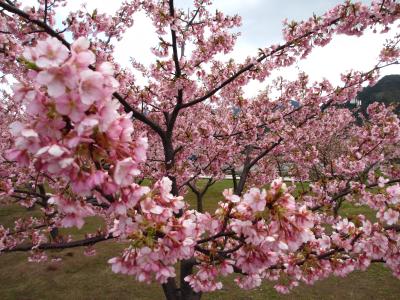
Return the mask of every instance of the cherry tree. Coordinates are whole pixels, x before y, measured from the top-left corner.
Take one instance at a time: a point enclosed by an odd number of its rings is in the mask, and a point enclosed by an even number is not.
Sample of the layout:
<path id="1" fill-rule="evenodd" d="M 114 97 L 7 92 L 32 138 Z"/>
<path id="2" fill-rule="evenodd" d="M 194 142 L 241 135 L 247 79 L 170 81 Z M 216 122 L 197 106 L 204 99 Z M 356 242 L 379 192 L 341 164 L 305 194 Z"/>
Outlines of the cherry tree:
<path id="1" fill-rule="evenodd" d="M 384 45 L 375 66 L 368 72 L 351 71 L 342 75 L 340 86 L 335 86 L 328 81 L 310 82 L 306 74 L 300 73 L 296 80 L 275 82 L 281 96 L 266 92 L 246 99 L 243 89 L 251 80 L 264 81 L 276 69 L 289 66 L 306 57 L 315 47 L 327 45 L 337 33 L 360 37 L 369 27 L 378 32 L 389 32 L 400 17 L 400 4 L 392 0 L 372 1 L 370 6 L 346 1 L 322 15 L 300 22 L 285 22 L 283 43 L 259 49 L 258 54 L 240 63 L 221 59 L 221 54 L 229 55 L 238 36 L 232 29 L 240 25 L 240 17 L 210 11 L 210 0 L 194 0 L 192 12 L 176 8 L 173 0 L 125 1 L 114 15 L 82 10 L 70 12 L 62 22 L 57 14 L 67 3 L 63 0 L 39 0 L 37 6 L 27 7 L 16 1 L 0 1 L 0 62 L 2 79 L 0 189 L 2 203 L 18 203 L 28 208 L 39 207 L 42 216 L 17 219 L 13 228 L 0 226 L 0 252 L 30 251 L 29 260 L 39 262 L 47 259 L 46 250 L 86 246 L 87 255 L 95 254 L 94 245 L 103 241 L 128 242 L 126 249 L 109 260 L 113 272 L 131 275 L 141 282 L 161 283 L 166 299 L 200 299 L 202 294 L 222 288 L 221 278 L 232 274 L 236 283 L 243 289 L 253 289 L 265 281 L 273 281 L 277 290 L 285 294 L 302 282 L 309 284 L 332 275 L 344 276 L 355 270 L 364 270 L 372 263 L 384 263 L 400 278 L 400 172 L 398 161 L 400 134 L 399 119 L 390 108 L 373 103 L 360 123 L 343 104 L 354 98 L 364 83 L 373 84 L 378 78 L 380 69 L 398 63 L 400 35 L 396 35 Z M 158 59 L 148 67 L 133 59 L 130 66 L 121 66 L 113 58 L 115 46 L 133 24 L 134 14 L 141 11 L 153 22 L 160 43 L 151 50 Z M 231 173 L 233 189 L 224 190 L 214 212 L 204 212 L 201 199 L 214 181 L 223 178 L 225 173 Z M 63 237 L 56 230 L 62 227 L 84 227 L 86 217 L 97 216 L 104 220 L 104 229 L 87 233 L 86 239 L 76 240 Z M 346 218 L 339 214 L 343 201 L 367 206 L 376 212 L 376 222 L 362 215 Z M 296 185 L 288 185 L 280 178 L 278 161 L 286 166 L 291 177 L 299 182 L 310 181 L 309 185 L 296 190 Z M 189 188 L 197 195 L 198 207 L 190 207 L 184 198 Z M 204 174 L 211 178 L 202 191 L 195 183 Z M 137 82 L 138 73 L 147 81 L 143 86 Z M 146 178 L 153 183 L 149 186 L 139 184 Z"/>

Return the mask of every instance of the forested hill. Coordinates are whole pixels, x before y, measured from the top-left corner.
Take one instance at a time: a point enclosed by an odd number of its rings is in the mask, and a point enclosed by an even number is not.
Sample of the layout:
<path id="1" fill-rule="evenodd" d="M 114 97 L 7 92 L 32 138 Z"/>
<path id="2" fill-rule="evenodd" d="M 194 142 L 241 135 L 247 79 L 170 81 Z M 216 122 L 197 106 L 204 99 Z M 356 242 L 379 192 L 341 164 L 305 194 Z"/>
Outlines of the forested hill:
<path id="1" fill-rule="evenodd" d="M 387 75 L 382 78 L 373 86 L 364 88 L 358 95 L 356 99 L 361 100 L 361 111 L 365 112 L 368 105 L 374 102 L 382 102 L 387 105 L 392 104 L 396 104 L 396 112 L 400 114 L 400 75 Z"/>

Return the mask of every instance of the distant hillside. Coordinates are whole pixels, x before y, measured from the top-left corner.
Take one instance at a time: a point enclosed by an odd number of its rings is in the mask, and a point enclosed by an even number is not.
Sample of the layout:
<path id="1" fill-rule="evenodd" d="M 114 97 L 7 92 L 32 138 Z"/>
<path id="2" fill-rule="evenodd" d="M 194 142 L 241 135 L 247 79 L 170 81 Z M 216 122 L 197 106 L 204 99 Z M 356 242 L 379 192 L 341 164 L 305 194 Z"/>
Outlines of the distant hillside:
<path id="1" fill-rule="evenodd" d="M 374 102 L 382 102 L 387 105 L 392 104 L 396 104 L 396 112 L 400 114 L 400 75 L 387 75 L 382 78 L 373 86 L 365 88 L 358 94 L 357 99 L 361 100 L 361 111 L 365 113 L 367 106 Z"/>

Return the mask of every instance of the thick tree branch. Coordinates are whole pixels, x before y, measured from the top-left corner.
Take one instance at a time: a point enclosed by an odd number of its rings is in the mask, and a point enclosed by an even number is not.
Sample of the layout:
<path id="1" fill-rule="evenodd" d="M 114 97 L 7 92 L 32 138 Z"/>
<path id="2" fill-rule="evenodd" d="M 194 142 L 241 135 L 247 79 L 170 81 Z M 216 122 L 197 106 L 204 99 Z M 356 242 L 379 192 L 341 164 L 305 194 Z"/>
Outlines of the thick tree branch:
<path id="1" fill-rule="evenodd" d="M 173 59 L 175 66 L 175 75 L 178 79 L 181 75 L 181 69 L 179 61 L 178 54 L 177 39 L 175 30 L 171 28 L 172 47 L 173 51 Z M 170 17 L 174 18 L 175 16 L 174 0 L 169 0 L 169 9 Z"/>
<path id="2" fill-rule="evenodd" d="M 47 23 L 48 7 L 48 0 L 45 0 L 44 14 L 43 21 L 46 25 Z"/>

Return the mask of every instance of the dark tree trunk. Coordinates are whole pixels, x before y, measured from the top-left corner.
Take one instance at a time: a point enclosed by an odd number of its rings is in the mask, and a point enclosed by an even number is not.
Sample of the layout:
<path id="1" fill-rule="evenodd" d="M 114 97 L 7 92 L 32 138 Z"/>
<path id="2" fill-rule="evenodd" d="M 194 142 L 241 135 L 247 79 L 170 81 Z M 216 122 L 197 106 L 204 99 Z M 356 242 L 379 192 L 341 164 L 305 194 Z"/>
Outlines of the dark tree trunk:
<path id="1" fill-rule="evenodd" d="M 163 284 L 162 286 L 164 294 L 166 300 L 200 300 L 203 293 L 198 293 L 194 292 L 190 285 L 184 280 L 185 277 L 193 273 L 193 267 L 196 261 L 193 257 L 192 259 L 186 260 L 181 261 L 180 266 L 180 288 L 177 288 L 175 278 L 169 278 L 167 283 Z"/>
<path id="2" fill-rule="evenodd" d="M 170 179 L 172 182 L 172 188 L 171 192 L 174 196 L 178 196 L 179 194 L 179 190 L 177 184 L 177 182 L 175 176 L 171 175 L 171 170 L 172 172 L 175 164 L 175 151 L 172 144 L 171 138 L 172 137 L 168 135 L 162 139 L 163 146 L 164 150 L 164 154 L 165 164 L 166 174 Z"/>
<path id="3" fill-rule="evenodd" d="M 197 211 L 201 212 L 202 214 L 203 210 L 203 195 L 201 194 L 197 195 L 196 194 L 197 200 Z"/>
<path id="4" fill-rule="evenodd" d="M 199 293 L 194 292 L 190 285 L 183 279 L 187 276 L 192 274 L 193 272 L 193 266 L 194 266 L 196 262 L 194 258 L 190 259 L 181 261 L 180 270 L 180 282 L 181 300 L 200 300 L 202 295 L 203 294 Z"/>
<path id="5" fill-rule="evenodd" d="M 236 172 L 233 166 L 231 169 L 232 180 L 233 182 L 233 187 L 234 191 L 237 191 L 237 177 Z"/>
<path id="6" fill-rule="evenodd" d="M 167 282 L 168 283 L 163 284 L 162 286 L 164 294 L 166 300 L 180 300 L 178 290 L 176 286 L 175 278 L 169 278 Z"/>
<path id="7" fill-rule="evenodd" d="M 235 190 L 234 188 L 234 193 L 239 196 L 242 194 L 250 171 L 250 168 L 248 164 L 245 164 L 242 172 L 240 178 L 238 185 L 237 183 Z"/>

